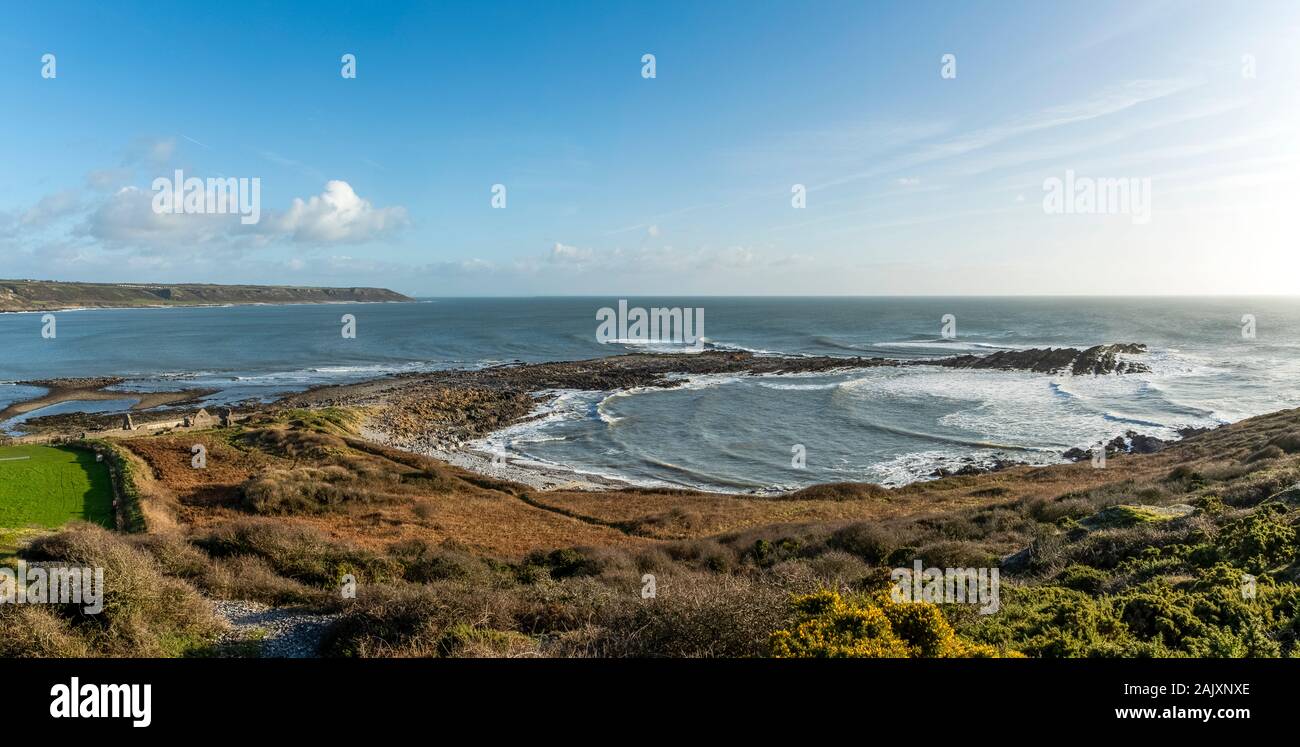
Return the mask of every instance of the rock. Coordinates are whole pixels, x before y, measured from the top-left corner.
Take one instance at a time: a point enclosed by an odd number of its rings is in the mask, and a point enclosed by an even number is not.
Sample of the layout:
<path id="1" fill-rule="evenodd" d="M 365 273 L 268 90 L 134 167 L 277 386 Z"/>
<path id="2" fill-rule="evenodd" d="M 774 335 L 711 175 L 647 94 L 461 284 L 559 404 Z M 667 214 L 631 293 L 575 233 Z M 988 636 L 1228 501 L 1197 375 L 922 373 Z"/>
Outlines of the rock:
<path id="1" fill-rule="evenodd" d="M 1149 367 L 1139 362 L 1122 360 L 1119 356 L 1145 353 L 1146 346 L 1134 343 L 1094 345 L 1082 351 L 1075 348 L 1039 348 L 1023 350 L 1001 351 L 982 356 L 965 355 L 931 361 L 909 361 L 909 365 L 937 365 L 954 368 L 981 369 L 1023 370 L 1041 373 L 1055 373 L 1068 372 L 1075 375 L 1093 375 L 1149 372 Z"/>
<path id="2" fill-rule="evenodd" d="M 212 604 L 215 612 L 231 626 L 231 632 L 224 637 L 227 642 L 255 640 L 259 642 L 259 653 L 262 658 L 309 658 L 319 656 L 319 646 L 328 628 L 340 616 L 336 614 L 317 614 L 303 610 L 270 607 L 259 603 L 243 601 L 214 600 Z"/>
<path id="3" fill-rule="evenodd" d="M 984 474 L 998 471 L 1017 466 L 1028 466 L 1027 462 L 1011 460 L 999 457 L 989 463 L 983 464 L 975 463 L 973 459 L 968 457 L 962 461 L 970 462 L 957 469 L 938 468 L 930 473 L 931 477 L 940 478 L 954 476 L 968 476 Z"/>
<path id="4" fill-rule="evenodd" d="M 1026 547 L 1001 559 L 1000 568 L 1003 573 L 1014 573 L 1026 570 L 1033 558 L 1033 547 Z"/>
<path id="5" fill-rule="evenodd" d="M 1129 453 L 1142 454 L 1147 454 L 1156 453 L 1163 450 L 1169 443 L 1161 439 L 1150 436 L 1130 432 L 1129 445 Z"/>

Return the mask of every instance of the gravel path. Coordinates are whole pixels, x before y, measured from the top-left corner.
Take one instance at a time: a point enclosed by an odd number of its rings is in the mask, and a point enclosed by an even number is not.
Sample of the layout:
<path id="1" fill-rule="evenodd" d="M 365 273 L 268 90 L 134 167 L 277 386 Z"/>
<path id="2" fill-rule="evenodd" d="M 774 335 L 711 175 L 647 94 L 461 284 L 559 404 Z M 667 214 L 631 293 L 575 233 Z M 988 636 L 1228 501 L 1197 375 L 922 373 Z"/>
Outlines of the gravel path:
<path id="1" fill-rule="evenodd" d="M 261 658 L 311 658 L 319 655 L 319 647 L 325 631 L 339 615 L 313 614 L 290 608 L 274 608 L 261 603 L 245 601 L 213 600 L 214 608 L 218 615 L 231 624 L 232 631 L 223 637 L 226 642 L 257 640 L 261 642 L 260 654 Z"/>

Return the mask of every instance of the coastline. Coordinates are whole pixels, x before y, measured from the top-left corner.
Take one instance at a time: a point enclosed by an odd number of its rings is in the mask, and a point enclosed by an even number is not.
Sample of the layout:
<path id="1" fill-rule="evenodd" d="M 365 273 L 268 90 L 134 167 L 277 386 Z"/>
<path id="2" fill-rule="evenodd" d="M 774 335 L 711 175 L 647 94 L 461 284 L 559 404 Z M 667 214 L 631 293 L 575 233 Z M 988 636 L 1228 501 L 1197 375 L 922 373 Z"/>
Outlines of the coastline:
<path id="1" fill-rule="evenodd" d="M 274 307 L 278 306 L 333 305 L 365 305 L 425 303 L 413 298 L 408 300 L 394 300 L 286 301 L 262 302 L 258 301 L 240 302 L 157 304 L 146 304 L 122 306 L 74 306 L 33 309 L 0 309 L 0 314 L 37 314 L 73 311 L 151 310 L 206 308 L 221 308 L 241 306 Z"/>
<path id="2" fill-rule="evenodd" d="M 396 443 L 386 434 L 365 424 L 359 428 L 358 434 L 363 438 L 377 444 L 432 458 L 444 463 L 461 468 L 485 477 L 517 483 L 542 491 L 570 490 L 583 491 L 598 491 L 626 489 L 636 487 L 629 482 L 593 475 L 584 475 L 570 468 L 552 467 L 533 462 L 523 462 L 507 457 L 504 462 L 493 463 L 494 455 L 489 451 L 472 447 L 456 450 L 432 448 L 415 449 Z"/>
<path id="3" fill-rule="evenodd" d="M 509 428 L 544 418 L 551 412 L 547 397 L 558 391 L 620 392 L 678 388 L 703 375 L 742 376 L 824 374 L 879 367 L 922 366 L 965 369 L 1042 371 L 1045 367 L 1084 376 L 1117 375 L 1144 370 L 1143 364 L 1116 354 L 1141 354 L 1142 345 L 1098 345 L 1083 351 L 1070 348 L 1029 350 L 912 361 L 885 358 L 795 357 L 712 351 L 687 357 L 670 354 L 634 353 L 590 360 L 503 364 L 480 368 L 397 374 L 345 384 L 325 384 L 285 395 L 266 405 L 249 405 L 252 410 L 343 406 L 364 412 L 362 437 L 381 445 L 427 456 L 493 479 L 513 481 L 543 491 L 569 490 L 592 491 L 638 488 L 663 488 L 734 494 L 735 490 L 658 481 L 650 484 L 583 472 L 577 467 L 549 464 L 507 454 L 503 465 L 484 440 Z M 83 399 L 118 399 L 118 393 L 103 390 L 121 380 L 105 378 L 21 382 L 51 389 L 39 397 L 10 404 L 3 413 L 10 417 L 65 401 Z M 972 475 L 1020 466 L 1039 466 L 1002 456 L 955 465 L 937 461 L 911 482 L 957 475 Z M 179 405 L 205 396 L 201 389 L 153 393 L 130 409 L 147 428 L 151 411 L 162 405 Z M 101 424 L 106 431 L 120 414 L 82 418 L 54 419 L 39 430 L 45 438 L 87 421 Z M 1138 441 L 1127 444 L 1121 437 L 1107 446 L 1108 454 L 1135 452 Z M 1090 453 L 1077 450 L 1078 454 L 1062 453 L 1061 463 L 1086 459 Z M 786 492 L 775 488 L 740 491 L 757 496 Z M 1144 447 L 1163 448 L 1164 442 L 1144 436 Z"/>
<path id="4" fill-rule="evenodd" d="M 231 284 L 174 283 L 95 283 L 21 279 L 0 279 L 0 313 L 41 313 L 98 308 L 161 308 L 246 305 L 278 305 L 368 302 L 413 302 L 412 298 L 385 288 L 353 286 L 349 287 Z"/>
<path id="5" fill-rule="evenodd" d="M 1077 349 L 1032 350 L 921 361 L 874 358 L 835 358 L 764 356 L 732 352 L 711 352 L 689 357 L 636 353 L 582 361 L 506 365 L 474 370 L 461 369 L 422 374 L 408 374 L 352 384 L 320 386 L 279 400 L 281 406 L 360 406 L 370 411 L 364 429 L 365 437 L 383 445 L 435 458 L 491 478 L 512 480 L 542 490 L 601 490 L 651 487 L 728 494 L 738 491 L 672 483 L 645 485 L 604 475 L 587 474 L 574 467 L 550 465 L 506 455 L 505 465 L 492 463 L 494 454 L 481 446 L 485 439 L 508 428 L 543 418 L 549 413 L 543 399 L 557 389 L 611 394 L 639 389 L 677 388 L 702 375 L 781 375 L 820 374 L 866 368 L 929 365 L 945 368 L 1040 371 L 1049 366 L 1070 371 L 1076 375 L 1119 375 L 1146 370 L 1142 363 L 1123 359 L 1115 353 L 1137 354 L 1145 348 L 1130 344 Z M 999 456 L 980 464 L 970 460 L 957 467 L 936 461 L 920 480 L 994 472 L 1021 466 L 1042 466 Z M 1138 442 L 1120 438 L 1106 446 L 1109 455 L 1134 451 Z M 775 488 L 740 492 L 756 496 L 779 494 L 789 491 Z M 1148 437 L 1145 447 L 1157 450 L 1167 443 Z M 1060 463 L 1066 464 L 1091 456 L 1074 457 L 1062 451 Z"/>

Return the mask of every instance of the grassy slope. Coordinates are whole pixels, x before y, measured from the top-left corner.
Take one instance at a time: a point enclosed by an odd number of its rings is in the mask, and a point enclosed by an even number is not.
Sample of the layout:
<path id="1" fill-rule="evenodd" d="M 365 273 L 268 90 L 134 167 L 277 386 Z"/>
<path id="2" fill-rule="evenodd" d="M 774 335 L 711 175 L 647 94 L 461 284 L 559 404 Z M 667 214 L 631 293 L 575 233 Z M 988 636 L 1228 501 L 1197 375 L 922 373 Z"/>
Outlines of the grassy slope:
<path id="1" fill-rule="evenodd" d="M 0 553 L 27 529 L 34 527 L 53 529 L 75 519 L 112 527 L 113 523 L 112 510 L 112 490 L 108 468 L 95 461 L 94 455 L 86 451 L 34 445 L 0 447 Z"/>
<path id="2" fill-rule="evenodd" d="M 920 559 L 930 567 L 1001 567 L 1003 578 L 1001 610 L 983 617 L 967 605 L 943 605 L 942 613 L 961 647 L 1039 656 L 1271 656 L 1300 654 L 1300 576 L 1295 529 L 1300 525 L 1300 409 L 1275 413 L 1193 437 L 1157 455 L 1114 457 L 1103 471 L 1080 464 L 948 478 L 888 492 L 873 486 L 823 486 L 776 499 L 674 492 L 540 493 L 355 439 L 347 411 L 318 410 L 261 417 L 233 429 L 123 441 L 157 478 L 153 509 L 172 512 L 185 533 L 89 536 L 86 529 L 70 529 L 34 550 L 33 558 L 64 558 L 63 545 L 133 546 L 108 552 L 209 596 L 318 605 L 345 614 L 326 642 L 326 653 L 340 655 L 760 656 L 775 653 L 770 642 L 797 623 L 791 597 L 830 587 L 856 599 L 840 612 L 870 616 L 871 594 L 887 587 L 889 570 Z M 125 639 L 106 643 L 83 637 L 73 621 L 45 620 L 70 653 L 79 643 L 126 653 L 150 650 L 145 644 Z M 189 468 L 189 444 L 208 445 L 208 469 Z M 337 585 L 345 574 L 358 578 L 357 599 L 341 601 Z M 1248 599 L 1240 593 L 1244 572 L 1258 578 L 1258 595 Z M 644 573 L 658 576 L 658 597 L 641 597 Z M 26 630 L 31 620 L 6 620 L 0 609 L 0 632 Z M 848 641 L 843 650 L 885 650 L 868 642 Z"/>

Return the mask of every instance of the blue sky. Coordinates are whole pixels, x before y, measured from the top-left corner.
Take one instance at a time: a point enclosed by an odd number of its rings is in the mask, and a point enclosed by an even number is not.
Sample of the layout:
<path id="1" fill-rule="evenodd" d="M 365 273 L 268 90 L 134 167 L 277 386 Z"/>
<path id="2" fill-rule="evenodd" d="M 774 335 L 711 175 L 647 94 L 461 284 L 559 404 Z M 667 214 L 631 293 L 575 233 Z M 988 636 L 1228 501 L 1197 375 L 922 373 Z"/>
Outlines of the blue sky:
<path id="1" fill-rule="evenodd" d="M 952 2 L 414 3 L 49 3 L 9 7 L 0 39 L 0 276 L 77 280 L 381 285 L 420 295 L 611 294 L 850 294 L 1293 293 L 1300 274 L 1296 201 L 1300 196 L 1300 7 L 1292 2 L 1229 4 L 1206 2 Z M 262 221 L 247 229 L 234 216 L 159 215 L 150 210 L 151 182 L 180 168 L 187 176 L 260 178 Z M 1089 179 L 1150 179 L 1149 221 L 1130 214 L 1052 214 L 1043 208 L 1045 183 L 1070 171 Z M 345 52 L 357 55 L 357 78 L 339 75 Z M 491 207 L 493 184 L 506 185 L 506 209 Z M 956 78 L 941 76 L 943 55 L 956 55 Z M 656 56 L 656 78 L 641 77 L 645 53 Z M 46 53 L 55 54 L 57 78 L 41 77 Z M 806 208 L 792 206 L 793 185 L 806 188 Z"/>

